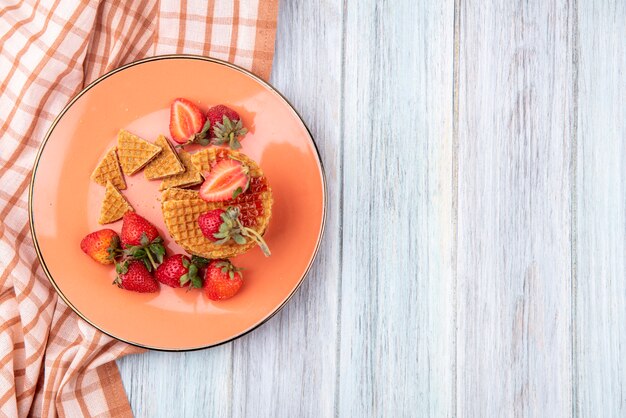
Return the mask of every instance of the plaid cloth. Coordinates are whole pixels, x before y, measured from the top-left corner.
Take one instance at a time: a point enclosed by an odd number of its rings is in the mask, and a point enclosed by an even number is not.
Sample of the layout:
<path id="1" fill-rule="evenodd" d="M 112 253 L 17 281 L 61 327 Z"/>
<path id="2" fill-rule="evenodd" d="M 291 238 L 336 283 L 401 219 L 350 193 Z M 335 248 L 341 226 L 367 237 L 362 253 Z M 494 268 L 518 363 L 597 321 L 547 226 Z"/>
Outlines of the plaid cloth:
<path id="1" fill-rule="evenodd" d="M 127 0 L 65 0 L 33 1 L 3 0 L 0 12 L 0 265 L 0 414 L 4 416 L 133 416 L 114 359 L 140 350 L 110 338 L 85 323 L 58 298 L 39 265 L 29 232 L 27 198 L 31 170 L 38 147 L 54 118 L 80 89 L 103 73 L 139 58 L 168 53 L 186 53 L 206 55 L 227 60 L 251 70 L 265 79 L 269 77 L 273 56 L 278 0 Z"/>

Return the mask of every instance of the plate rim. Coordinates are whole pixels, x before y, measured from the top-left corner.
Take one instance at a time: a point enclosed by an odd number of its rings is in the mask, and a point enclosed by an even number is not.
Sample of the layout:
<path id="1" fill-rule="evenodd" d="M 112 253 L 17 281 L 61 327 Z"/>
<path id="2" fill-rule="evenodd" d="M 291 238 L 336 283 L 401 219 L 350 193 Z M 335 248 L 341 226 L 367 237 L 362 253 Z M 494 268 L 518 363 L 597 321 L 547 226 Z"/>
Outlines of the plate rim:
<path id="1" fill-rule="evenodd" d="M 59 297 L 82 319 L 101 332 L 115 339 L 136 347 L 157 351 L 168 352 L 188 352 L 202 350 L 223 345 L 245 336 L 263 325 L 283 309 L 299 289 L 308 275 L 317 257 L 324 235 L 327 216 L 327 186 L 325 168 L 318 147 L 310 130 L 299 113 L 287 98 L 268 82 L 249 71 L 237 65 L 220 59 L 192 54 L 166 54 L 147 57 L 127 63 L 102 75 L 83 88 L 66 104 L 50 125 L 38 149 L 32 168 L 31 179 L 29 184 L 28 203 L 29 228 L 37 256 L 45 275 Z M 78 310 L 66 297 L 58 286 L 48 268 L 38 243 L 34 225 L 33 206 L 33 189 L 38 166 L 45 147 L 54 129 L 63 116 L 67 113 L 74 103 L 92 88 L 107 78 L 128 68 L 149 62 L 170 59 L 184 59 L 204 61 L 225 66 L 242 73 L 256 81 L 280 98 L 300 121 L 304 127 L 313 146 L 319 164 L 322 184 L 322 220 L 315 247 L 309 263 L 297 284 L 284 301 L 258 323 L 236 335 L 214 344 L 185 348 L 172 348 L 153 346 L 127 340 L 112 334 L 94 323 Z"/>

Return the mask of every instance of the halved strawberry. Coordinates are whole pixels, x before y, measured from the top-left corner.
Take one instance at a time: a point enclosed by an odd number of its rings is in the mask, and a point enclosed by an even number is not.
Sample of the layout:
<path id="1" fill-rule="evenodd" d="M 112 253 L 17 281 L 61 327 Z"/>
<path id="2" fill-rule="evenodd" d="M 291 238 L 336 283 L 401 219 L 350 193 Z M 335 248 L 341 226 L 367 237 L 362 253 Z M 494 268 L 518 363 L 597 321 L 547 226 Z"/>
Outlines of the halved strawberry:
<path id="1" fill-rule="evenodd" d="M 183 98 L 177 98 L 172 102 L 170 112 L 170 133 L 173 140 L 180 144 L 184 144 L 190 142 L 194 142 L 196 134 L 201 133 L 205 124 L 206 118 L 202 111 L 195 104 L 188 100 Z"/>
<path id="2" fill-rule="evenodd" d="M 201 187 L 199 193 L 201 198 L 206 201 L 210 202 L 231 200 L 247 190 L 249 183 L 248 168 L 239 161 L 231 159 L 225 159 L 217 163 L 211 170 Z"/>

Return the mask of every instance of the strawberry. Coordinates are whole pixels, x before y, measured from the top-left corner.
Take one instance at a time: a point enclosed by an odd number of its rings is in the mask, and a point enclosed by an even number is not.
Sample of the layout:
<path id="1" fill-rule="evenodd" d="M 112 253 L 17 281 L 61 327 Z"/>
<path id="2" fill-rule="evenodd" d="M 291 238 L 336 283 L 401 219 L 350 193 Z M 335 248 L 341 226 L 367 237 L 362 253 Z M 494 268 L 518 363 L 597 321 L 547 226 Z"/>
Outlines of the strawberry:
<path id="1" fill-rule="evenodd" d="M 214 242 L 219 240 L 214 236 L 219 233 L 220 227 L 224 222 L 221 216 L 226 212 L 222 209 L 215 209 L 202 214 L 199 216 L 198 221 L 200 229 L 205 237 Z"/>
<path id="2" fill-rule="evenodd" d="M 244 226 L 239 218 L 240 210 L 236 207 L 229 207 L 225 210 L 219 209 L 212 210 L 201 214 L 198 218 L 199 226 L 203 235 L 210 240 L 218 244 L 228 243 L 231 239 L 238 244 L 243 245 L 247 243 L 246 237 L 252 240 L 258 244 L 266 257 L 271 255 L 269 248 L 260 234 L 253 229 Z"/>
<path id="3" fill-rule="evenodd" d="M 123 218 L 123 223 L 121 233 L 121 240 L 124 246 L 134 246 L 141 245 L 141 237 L 145 234 L 149 242 L 151 242 L 159 236 L 158 230 L 148 221 L 146 219 L 134 212 L 127 212 Z"/>
<path id="4" fill-rule="evenodd" d="M 131 262 L 118 263 L 116 266 L 117 276 L 113 283 L 119 287 L 128 290 L 143 293 L 151 293 L 159 291 L 159 284 L 152 276 L 143 263 L 139 261 L 129 261 Z"/>
<path id="5" fill-rule="evenodd" d="M 120 246 L 120 240 L 118 234 L 114 231 L 110 229 L 102 229 L 89 234 L 82 239 L 80 245 L 82 251 L 101 264 L 112 264 L 121 251 Z"/>
<path id="6" fill-rule="evenodd" d="M 166 258 L 160 266 L 155 270 L 155 278 L 162 283 L 172 287 L 179 288 L 189 284 L 190 287 L 197 288 L 202 288 L 202 281 L 198 274 L 200 268 L 208 264 L 208 260 L 194 255 L 191 259 L 187 256 L 182 254 L 177 254 Z"/>
<path id="7" fill-rule="evenodd" d="M 209 263 L 205 272 L 203 289 L 206 296 L 212 300 L 222 300 L 232 298 L 239 290 L 243 284 L 243 276 L 240 268 L 236 268 L 229 260 L 214 260 Z"/>
<path id="8" fill-rule="evenodd" d="M 247 133 L 247 129 L 243 127 L 241 119 L 238 113 L 232 109 L 224 105 L 220 104 L 209 109 L 207 113 L 207 123 L 210 123 L 211 128 L 212 144 L 219 145 L 226 143 L 233 149 L 238 149 L 242 147 L 238 139 Z"/>
<path id="9" fill-rule="evenodd" d="M 180 144 L 186 144 L 200 141 L 202 139 L 205 143 L 202 145 L 207 145 L 209 141 L 206 138 L 209 130 L 210 124 L 206 124 L 206 129 L 204 129 L 206 119 L 203 113 L 195 104 L 188 100 L 183 98 L 177 98 L 172 102 L 170 112 L 170 133 L 173 140 Z"/>
<path id="10" fill-rule="evenodd" d="M 163 245 L 157 229 L 147 220 L 134 212 L 129 212 L 124 215 L 121 234 L 121 240 L 125 249 L 124 254 L 127 259 L 143 261 L 150 272 L 163 262 L 163 258 L 165 254 L 165 249 Z"/>
<path id="11" fill-rule="evenodd" d="M 230 200 L 235 198 L 240 194 L 246 191 L 249 185 L 248 167 L 239 161 L 232 159 L 224 159 L 215 164 L 207 176 L 199 191 L 200 197 L 204 200 L 210 202 Z"/>

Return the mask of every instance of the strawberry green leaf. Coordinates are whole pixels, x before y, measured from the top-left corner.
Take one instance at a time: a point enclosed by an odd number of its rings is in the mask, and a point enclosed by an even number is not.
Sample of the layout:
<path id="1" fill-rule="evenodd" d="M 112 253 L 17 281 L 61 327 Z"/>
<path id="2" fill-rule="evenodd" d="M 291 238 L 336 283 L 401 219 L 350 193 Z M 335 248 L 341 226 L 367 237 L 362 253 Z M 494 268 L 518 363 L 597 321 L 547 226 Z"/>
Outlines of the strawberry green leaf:
<path id="1" fill-rule="evenodd" d="M 113 236 L 107 249 L 107 253 L 108 253 L 107 259 L 112 260 L 119 256 L 121 253 L 120 241 L 119 237 L 116 235 L 114 236 Z"/>
<path id="2" fill-rule="evenodd" d="M 163 245 L 159 243 L 152 243 L 148 248 L 148 250 L 152 252 L 160 261 L 161 264 L 162 262 L 163 257 L 165 254 L 165 249 Z"/>
<path id="3" fill-rule="evenodd" d="M 197 275 L 198 271 L 198 267 L 196 265 L 192 264 L 189 267 L 189 272 L 188 274 L 192 277 Z"/>
<path id="4" fill-rule="evenodd" d="M 142 233 L 140 240 L 141 245 L 143 246 L 147 246 L 149 243 L 149 242 L 146 232 Z"/>
<path id="5" fill-rule="evenodd" d="M 132 247 L 129 253 L 131 256 L 137 259 L 140 259 L 146 256 L 146 251 L 144 248 L 138 247 Z"/>
<path id="6" fill-rule="evenodd" d="M 211 124 L 210 120 L 207 119 L 201 131 L 200 130 L 200 134 L 205 134 L 210 130 Z"/>
<path id="7" fill-rule="evenodd" d="M 127 262 L 124 262 L 120 263 L 116 263 L 116 266 L 115 266 L 117 274 L 123 274 L 127 273 L 128 269 L 128 264 Z"/>
<path id="8" fill-rule="evenodd" d="M 191 262 L 200 268 L 205 267 L 210 261 L 209 259 L 202 257 L 194 255 L 191 258 Z"/>
<path id="9" fill-rule="evenodd" d="M 233 135 L 230 141 L 229 145 L 233 150 L 237 150 L 241 148 L 241 145 L 239 141 L 236 136 Z"/>
<path id="10" fill-rule="evenodd" d="M 197 276 L 194 276 L 191 280 L 192 284 L 190 285 L 195 288 L 201 288 L 203 283 L 202 284 L 202 280 Z"/>
<path id="11" fill-rule="evenodd" d="M 183 286 L 188 282 L 190 281 L 190 278 L 188 274 L 185 274 L 180 277 L 180 282 L 181 286 Z"/>
<path id="12" fill-rule="evenodd" d="M 233 199 L 237 198 L 243 191 L 244 190 L 240 187 L 239 187 L 233 191 L 232 198 Z"/>
<path id="13" fill-rule="evenodd" d="M 242 245 L 246 244 L 247 241 L 246 240 L 242 235 L 238 234 L 237 234 L 232 237 L 235 242 L 240 245 Z"/>

